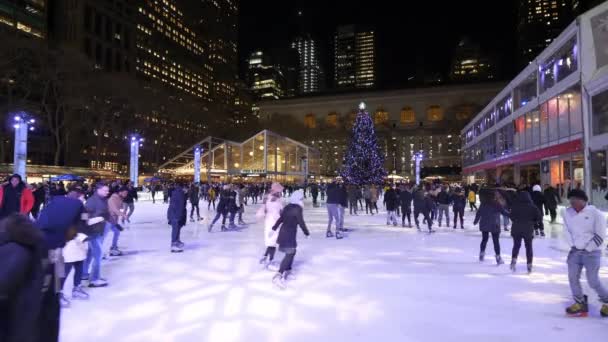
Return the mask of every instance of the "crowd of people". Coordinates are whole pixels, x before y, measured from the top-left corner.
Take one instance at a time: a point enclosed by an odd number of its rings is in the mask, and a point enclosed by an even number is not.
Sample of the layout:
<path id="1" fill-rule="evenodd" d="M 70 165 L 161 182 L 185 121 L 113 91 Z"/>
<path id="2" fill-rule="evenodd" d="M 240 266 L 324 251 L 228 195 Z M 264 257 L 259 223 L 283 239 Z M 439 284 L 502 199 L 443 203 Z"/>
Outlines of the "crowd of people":
<path id="1" fill-rule="evenodd" d="M 297 231 L 299 227 L 307 237 L 310 233 L 305 222 L 304 201 L 308 193 L 316 209 L 324 200 L 328 218 L 326 237 L 342 239 L 349 230 L 344 227 L 345 213 L 379 215 L 378 201 L 384 205 L 387 226 L 399 226 L 412 228 L 412 217 L 417 230 L 422 231 L 419 220 L 421 214 L 428 233 L 434 232 L 433 223 L 453 229 L 464 229 L 464 217 L 467 201 L 471 211 L 476 211 L 472 225 L 478 225 L 482 234 L 478 259 L 484 262 L 486 245 L 492 237 L 497 266 L 503 264 L 499 237 L 502 231 L 510 231 L 513 241 L 510 269 L 515 272 L 522 241 L 525 247 L 527 271 L 532 273 L 534 237 L 544 237 L 543 217 L 548 214 L 551 224 L 557 219 L 557 207 L 562 201 L 556 190 L 550 186 L 513 187 L 439 183 L 366 185 L 361 186 L 335 181 L 327 184 L 283 185 L 276 183 L 244 184 L 194 183 L 151 184 L 144 188 L 151 193 L 153 202 L 158 192 L 163 192 L 163 202 L 167 203 L 167 222 L 171 228 L 170 251 L 177 254 L 185 250 L 180 235 L 189 215 L 191 222 L 202 220 L 199 205 L 200 201 L 207 201 L 207 208 L 215 213 L 207 226 L 210 233 L 221 218 L 221 232 L 244 225 L 243 214 L 248 203 L 260 205 L 255 215 L 263 225 L 263 252 L 260 261 L 264 268 L 276 271 L 272 281 L 282 289 L 293 275 L 292 268 L 297 248 Z M 59 325 L 59 309 L 70 306 L 70 300 L 87 300 L 90 294 L 84 288 L 108 287 L 108 281 L 102 277 L 102 260 L 107 256 L 117 257 L 123 255 L 118 243 L 125 224 L 130 223 L 139 191 L 129 182 L 96 182 L 90 185 L 78 182 L 66 186 L 62 183 L 26 185 L 19 175 L 12 175 L 0 188 L 0 258 L 8 265 L 0 270 L 0 332 L 10 341 L 57 340 Z M 598 279 L 602 249 L 606 234 L 606 216 L 588 202 L 586 194 L 581 189 L 571 189 L 567 195 L 569 207 L 561 211 L 562 221 L 572 244 L 567 263 L 569 280 L 575 303 L 566 309 L 568 315 L 585 316 L 588 312 L 587 297 L 583 293 L 580 283 L 582 268 L 586 269 L 588 282 L 605 304 L 601 309 L 602 316 L 608 316 L 608 292 Z M 66 280 L 72 271 L 73 275 L 72 294 L 68 297 L 63 291 Z M 103 251 L 104 241 L 111 232 L 112 238 L 109 250 Z M 274 258 L 277 250 L 284 254 L 283 260 L 275 265 Z"/>

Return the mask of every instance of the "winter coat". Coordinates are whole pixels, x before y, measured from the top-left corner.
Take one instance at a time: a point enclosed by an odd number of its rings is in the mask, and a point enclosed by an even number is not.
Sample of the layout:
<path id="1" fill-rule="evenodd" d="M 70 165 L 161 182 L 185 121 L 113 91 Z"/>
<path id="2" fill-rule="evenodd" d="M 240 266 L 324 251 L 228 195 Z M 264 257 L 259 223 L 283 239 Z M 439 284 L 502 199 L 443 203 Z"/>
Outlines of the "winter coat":
<path id="1" fill-rule="evenodd" d="M 229 203 L 230 191 L 228 190 L 224 190 L 220 192 L 220 198 L 217 207 L 217 211 L 223 214 L 227 214 L 229 210 L 228 203 Z"/>
<path id="2" fill-rule="evenodd" d="M 561 215 L 566 229 L 570 238 L 571 247 L 581 250 L 585 250 L 591 252 L 603 249 L 605 239 L 606 239 L 606 215 L 592 205 L 586 205 L 578 214 L 575 209 L 571 207 L 561 210 Z"/>
<path id="3" fill-rule="evenodd" d="M 124 198 L 123 202 L 129 204 L 134 203 L 134 201 L 138 200 L 138 198 L 137 189 L 133 188 L 129 188 L 127 196 Z"/>
<path id="4" fill-rule="evenodd" d="M 545 189 L 543 194 L 545 199 L 545 205 L 550 209 L 556 209 L 559 202 L 560 204 L 561 200 L 555 188 L 551 187 L 550 187 L 546 189 Z"/>
<path id="5" fill-rule="evenodd" d="M 238 211 L 239 207 L 239 205 L 237 205 L 237 197 L 238 195 L 236 191 L 231 190 L 227 192 L 228 196 L 227 203 L 226 202 L 228 212 L 233 213 Z"/>
<path id="6" fill-rule="evenodd" d="M 119 219 L 123 214 L 121 210 L 123 204 L 123 200 L 118 193 L 113 193 L 108 200 L 108 205 L 109 217 L 108 221 L 113 224 L 118 224 L 119 220 Z"/>
<path id="7" fill-rule="evenodd" d="M 491 202 L 482 202 L 476 214 L 474 222 L 475 225 L 479 223 L 479 227 L 481 232 L 499 233 L 501 232 L 500 217 L 504 211 L 505 215 L 506 213 L 499 205 Z"/>
<path id="8" fill-rule="evenodd" d="M 37 341 L 36 335 L 40 329 L 39 314 L 41 309 L 44 272 L 41 261 L 45 250 L 44 246 L 43 233 L 31 225 L 15 226 L 17 225 L 0 224 L 0 258 L 1 262 L 0 271 L 0 339 L 4 342 L 32 342 Z"/>
<path id="9" fill-rule="evenodd" d="M 438 193 L 436 197 L 436 202 L 439 204 L 445 205 L 449 205 L 451 202 L 451 196 L 446 192 L 448 191 L 442 191 Z"/>
<path id="10" fill-rule="evenodd" d="M 12 213 L 17 212 L 24 214 L 28 214 L 34 206 L 34 197 L 33 192 L 22 183 L 13 189 L 11 184 L 0 187 L 0 213 L 1 217 L 5 217 Z M 8 194 L 13 194 L 14 198 L 5 198 Z M 11 201 L 11 203 L 7 202 Z"/>
<path id="11" fill-rule="evenodd" d="M 466 199 L 464 195 L 462 194 L 454 194 L 452 197 L 453 206 L 453 210 L 454 212 L 458 212 L 464 210 L 466 206 Z"/>
<path id="12" fill-rule="evenodd" d="M 338 188 L 338 193 L 339 203 L 342 207 L 347 208 L 348 206 L 348 195 L 346 189 L 343 185 L 340 185 Z"/>
<path id="13" fill-rule="evenodd" d="M 532 200 L 541 212 L 543 212 L 543 207 L 545 203 L 545 198 L 542 192 L 540 191 L 533 191 L 531 195 L 532 199 Z"/>
<path id="14" fill-rule="evenodd" d="M 191 187 L 189 191 L 188 195 L 190 202 L 194 204 L 198 204 L 200 199 L 199 196 L 199 188 L 197 187 Z"/>
<path id="15" fill-rule="evenodd" d="M 310 235 L 303 218 L 303 208 L 297 204 L 288 204 L 283 210 L 280 217 L 271 229 L 275 231 L 280 228 L 278 235 L 277 242 L 281 248 L 296 248 L 297 246 L 296 238 L 297 232 L 297 228 L 299 225 L 306 236 Z"/>
<path id="16" fill-rule="evenodd" d="M 475 203 L 477 199 L 476 193 L 472 190 L 470 190 L 468 194 L 468 199 L 469 203 Z"/>
<path id="17" fill-rule="evenodd" d="M 186 223 L 187 212 L 186 207 L 186 197 L 184 191 L 178 187 L 173 190 L 169 204 L 167 212 L 167 218 L 170 225 L 173 222 L 177 222 L 180 227 L 183 227 Z"/>
<path id="18" fill-rule="evenodd" d="M 66 233 L 69 228 L 74 227 L 78 229 L 84 224 L 83 218 L 84 208 L 82 202 L 77 199 L 66 197 L 57 197 L 46 206 L 42 210 L 35 225 L 43 232 L 47 248 L 52 249 L 61 248 L 65 246 Z M 104 224 L 102 224 L 99 230 L 89 232 L 92 234 L 103 234 L 103 228 Z"/>
<path id="19" fill-rule="evenodd" d="M 330 184 L 327 189 L 327 199 L 326 203 L 329 204 L 340 204 L 340 189 L 339 189 L 337 184 Z"/>
<path id="20" fill-rule="evenodd" d="M 373 204 L 374 203 L 378 201 L 378 191 L 376 187 L 375 186 L 371 186 L 373 187 L 370 187 L 370 200 Z"/>
<path id="21" fill-rule="evenodd" d="M 79 232 L 75 238 L 69 241 L 68 241 L 62 251 L 64 262 L 67 263 L 82 261 L 86 259 L 88 250 L 88 242 L 85 242 L 85 239 L 87 239 L 87 235 L 80 233 Z"/>
<path id="22" fill-rule="evenodd" d="M 432 207 L 432 200 L 421 190 L 419 190 L 414 193 L 414 210 L 417 212 L 423 213 L 427 213 L 431 211 Z"/>
<path id="23" fill-rule="evenodd" d="M 276 247 L 278 234 L 274 233 L 272 229 L 274 225 L 280 217 L 283 209 L 283 202 L 281 197 L 269 196 L 264 197 L 264 203 L 258 210 L 256 217 L 260 218 L 264 218 L 264 227 L 265 247 Z"/>
<path id="24" fill-rule="evenodd" d="M 385 194 L 384 198 L 384 202 L 387 211 L 395 211 L 397 208 L 399 204 L 397 194 L 394 189 L 389 189 Z"/>
<path id="25" fill-rule="evenodd" d="M 401 208 L 411 208 L 412 203 L 413 199 L 413 195 L 411 191 L 405 190 L 401 192 L 399 196 Z"/>
<path id="26" fill-rule="evenodd" d="M 533 202 L 529 193 L 524 191 L 522 191 L 517 193 L 516 198 L 512 204 L 509 217 L 512 221 L 511 234 L 513 237 L 522 236 L 526 238 L 532 238 L 534 233 L 534 225 L 542 219 L 542 214 Z"/>
<path id="27" fill-rule="evenodd" d="M 358 188 L 354 186 L 349 186 L 347 192 L 347 194 L 349 202 L 352 202 L 357 200 L 359 196 L 357 194 Z"/>

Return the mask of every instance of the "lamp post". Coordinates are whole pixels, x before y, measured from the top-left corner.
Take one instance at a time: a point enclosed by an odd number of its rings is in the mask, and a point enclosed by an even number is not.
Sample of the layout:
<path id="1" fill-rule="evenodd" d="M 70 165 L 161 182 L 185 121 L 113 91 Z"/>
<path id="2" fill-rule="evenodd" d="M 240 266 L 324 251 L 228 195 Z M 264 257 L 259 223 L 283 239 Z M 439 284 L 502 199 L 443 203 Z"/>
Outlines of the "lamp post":
<path id="1" fill-rule="evenodd" d="M 202 148 L 200 146 L 196 146 L 194 149 L 194 182 L 196 183 L 200 183 L 200 179 L 201 161 L 201 152 Z"/>
<path id="2" fill-rule="evenodd" d="M 138 174 L 139 152 L 139 148 L 141 147 L 144 140 L 142 137 L 137 134 L 132 134 L 130 137 L 130 165 L 129 169 L 130 175 L 130 180 L 135 188 L 138 186 Z"/>
<path id="3" fill-rule="evenodd" d="M 416 181 L 416 185 L 419 185 L 420 183 L 420 165 L 423 158 L 423 156 L 422 152 L 417 152 L 413 157 L 412 159 L 415 161 L 415 171 Z"/>
<path id="4" fill-rule="evenodd" d="M 14 143 L 14 167 L 13 172 L 20 175 L 24 180 L 26 177 L 27 149 L 28 131 L 33 131 L 35 127 L 31 126 L 35 123 L 35 119 L 23 112 L 20 112 L 13 117 L 14 122 L 13 126 L 15 130 Z"/>

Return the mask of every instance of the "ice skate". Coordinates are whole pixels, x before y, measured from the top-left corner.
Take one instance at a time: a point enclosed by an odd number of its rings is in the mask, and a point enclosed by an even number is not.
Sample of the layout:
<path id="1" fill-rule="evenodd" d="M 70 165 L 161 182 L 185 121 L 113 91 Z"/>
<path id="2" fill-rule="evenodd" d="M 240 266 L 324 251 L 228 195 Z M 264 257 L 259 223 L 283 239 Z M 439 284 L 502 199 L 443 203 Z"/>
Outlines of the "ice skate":
<path id="1" fill-rule="evenodd" d="M 208 232 L 211 232 L 213 228 L 213 224 L 210 224 L 208 227 Z"/>
<path id="2" fill-rule="evenodd" d="M 504 264 L 504 262 L 500 255 L 497 255 L 495 256 L 496 260 L 497 266 L 499 266 L 503 264 Z"/>
<path id="3" fill-rule="evenodd" d="M 225 225 L 223 224 L 222 223 L 221 230 L 222 232 L 227 231 L 227 229 Z"/>
<path id="4" fill-rule="evenodd" d="M 105 280 L 101 279 L 97 279 L 99 280 L 91 281 L 88 286 L 91 288 L 105 287 L 109 285 L 108 284 Z"/>
<path id="5" fill-rule="evenodd" d="M 273 278 L 272 280 L 273 284 L 279 288 L 279 289 L 283 290 L 286 288 L 286 284 L 284 276 L 280 273 L 276 273 Z"/>
<path id="6" fill-rule="evenodd" d="M 288 270 L 287 272 L 286 270 L 284 277 L 286 281 L 293 281 L 297 279 L 297 277 L 296 273 L 292 270 Z"/>
<path id="7" fill-rule="evenodd" d="M 336 239 L 342 239 L 343 237 L 342 233 L 339 231 L 337 231 L 335 235 Z"/>
<path id="8" fill-rule="evenodd" d="M 418 231 L 421 231 L 421 228 L 417 225 L 416 227 Z"/>
<path id="9" fill-rule="evenodd" d="M 517 272 L 516 271 L 516 263 L 517 263 L 516 259 L 514 259 L 511 261 L 510 268 L 513 273 Z"/>
<path id="10" fill-rule="evenodd" d="M 190 220 L 190 222 L 195 222 L 194 218 L 191 217 Z"/>
<path id="11" fill-rule="evenodd" d="M 122 250 L 121 252 L 117 247 L 110 249 L 110 256 L 122 256 L 123 254 Z"/>
<path id="12" fill-rule="evenodd" d="M 198 217 L 197 220 L 197 221 L 201 221 L 204 219 L 202 217 Z"/>
<path id="13" fill-rule="evenodd" d="M 71 304 L 71 302 L 65 296 L 61 291 L 59 294 L 59 300 L 61 308 L 69 308 Z"/>
<path id="14" fill-rule="evenodd" d="M 228 227 L 229 229 L 233 230 L 238 228 L 236 224 L 232 223 L 230 223 Z"/>
<path id="15" fill-rule="evenodd" d="M 406 227 L 406 226 L 404 222 L 402 224 L 403 229 L 404 228 Z"/>
<path id="16" fill-rule="evenodd" d="M 528 274 L 531 274 L 532 272 L 532 264 L 530 263 L 528 264 L 527 265 L 527 270 Z"/>
<path id="17" fill-rule="evenodd" d="M 326 237 L 329 238 L 335 237 L 334 236 L 334 235 L 329 229 L 326 233 Z"/>
<path id="18" fill-rule="evenodd" d="M 588 310 L 587 297 L 585 294 L 583 301 L 579 303 L 580 302 L 576 302 L 570 306 L 566 309 L 566 312 L 569 317 L 588 317 Z"/>
<path id="19" fill-rule="evenodd" d="M 545 235 L 544 231 L 541 231 L 540 234 L 541 237 L 545 237 Z"/>
<path id="20" fill-rule="evenodd" d="M 238 224 L 241 225 L 246 225 L 246 224 L 243 220 L 239 220 Z"/>
<path id="21" fill-rule="evenodd" d="M 183 249 L 185 245 L 182 241 L 178 240 L 176 243 L 176 244 L 178 247 Z"/>
<path id="22" fill-rule="evenodd" d="M 504 231 L 506 232 L 510 232 L 509 231 L 508 227 L 504 227 Z"/>
<path id="23" fill-rule="evenodd" d="M 259 264 L 265 265 L 267 262 L 268 256 L 264 256 L 259 260 Z"/>
<path id="24" fill-rule="evenodd" d="M 539 231 L 535 229 L 535 236 L 539 236 Z"/>
<path id="25" fill-rule="evenodd" d="M 171 249 L 171 253 L 179 253 L 183 252 L 183 248 L 179 247 L 180 246 L 176 243 L 174 243 L 173 245 L 172 243 Z"/>
<path id="26" fill-rule="evenodd" d="M 80 286 L 76 286 L 78 287 L 74 287 L 72 291 L 72 298 L 75 299 L 84 300 L 88 300 L 89 298 L 89 294 L 85 292 L 83 288 Z"/>
<path id="27" fill-rule="evenodd" d="M 483 251 L 479 253 L 479 261 L 482 262 L 484 261 L 485 255 L 485 251 L 484 253 Z"/>

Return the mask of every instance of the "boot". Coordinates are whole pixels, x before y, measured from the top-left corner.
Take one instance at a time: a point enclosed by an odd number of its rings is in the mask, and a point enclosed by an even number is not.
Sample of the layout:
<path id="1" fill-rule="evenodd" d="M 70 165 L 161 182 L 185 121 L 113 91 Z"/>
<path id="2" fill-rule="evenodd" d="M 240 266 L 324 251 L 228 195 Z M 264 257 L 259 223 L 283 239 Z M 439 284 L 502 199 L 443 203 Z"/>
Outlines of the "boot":
<path id="1" fill-rule="evenodd" d="M 566 311 L 567 315 L 571 317 L 587 317 L 588 315 L 588 310 L 587 297 L 585 294 L 583 301 L 579 303 L 580 302 L 576 302 L 567 308 Z"/>
<path id="2" fill-rule="evenodd" d="M 334 237 L 334 234 L 330 231 L 332 230 L 327 230 L 326 235 L 327 239 L 328 238 Z"/>
<path id="3" fill-rule="evenodd" d="M 274 284 L 282 290 L 286 288 L 285 277 L 282 273 L 278 273 L 278 271 L 273 278 L 272 280 L 273 284 Z"/>
<path id="4" fill-rule="evenodd" d="M 479 254 L 479 261 L 482 262 L 484 261 L 485 256 L 485 252 L 483 251 L 482 250 Z"/>
<path id="5" fill-rule="evenodd" d="M 545 235 L 544 231 L 540 231 L 540 235 L 541 237 L 545 237 Z"/>
<path id="6" fill-rule="evenodd" d="M 179 253 L 183 252 L 183 248 L 179 247 L 179 245 L 177 243 L 173 243 L 171 246 L 171 253 Z"/>
<path id="7" fill-rule="evenodd" d="M 517 259 L 512 259 L 510 266 L 511 271 L 514 273 L 516 272 L 516 267 Z"/>
<path id="8" fill-rule="evenodd" d="M 504 262 L 500 255 L 496 255 L 496 260 L 497 266 L 504 264 Z"/>
<path id="9" fill-rule="evenodd" d="M 527 270 L 528 274 L 532 273 L 532 265 L 533 264 L 529 263 L 527 265 Z"/>
<path id="10" fill-rule="evenodd" d="M 337 238 L 335 239 L 342 239 L 343 237 L 342 233 L 340 231 L 336 231 L 335 237 Z"/>
<path id="11" fill-rule="evenodd" d="M 537 229 L 535 229 L 535 236 L 539 236 L 539 230 Z"/>

